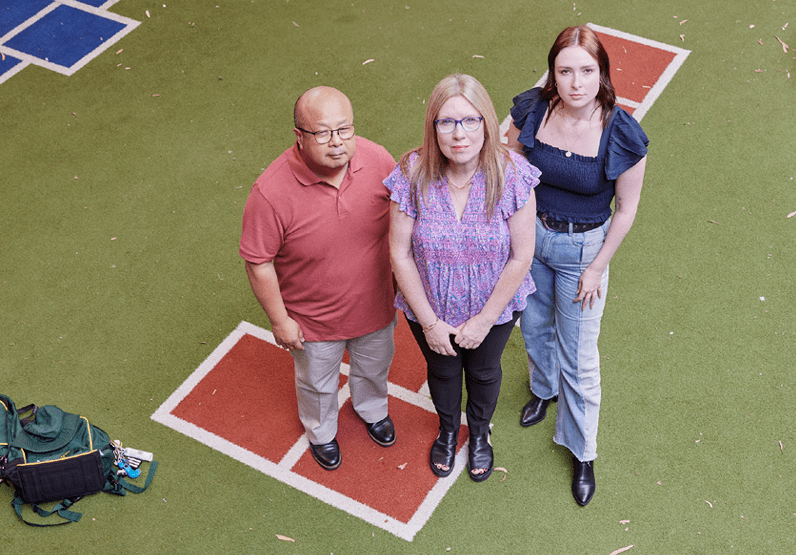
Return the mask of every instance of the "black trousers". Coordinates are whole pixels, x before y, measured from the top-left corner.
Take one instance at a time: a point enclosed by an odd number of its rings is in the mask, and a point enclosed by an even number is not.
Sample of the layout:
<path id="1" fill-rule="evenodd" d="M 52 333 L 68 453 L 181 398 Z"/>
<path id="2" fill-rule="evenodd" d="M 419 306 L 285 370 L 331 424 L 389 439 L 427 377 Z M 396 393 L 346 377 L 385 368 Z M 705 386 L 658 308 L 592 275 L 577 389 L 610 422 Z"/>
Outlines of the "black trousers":
<path id="1" fill-rule="evenodd" d="M 411 330 L 427 363 L 427 378 L 432 399 L 439 417 L 441 430 L 449 432 L 458 431 L 461 423 L 462 377 L 463 371 L 467 395 L 466 413 L 471 437 L 487 434 L 489 428 L 489 424 L 497 404 L 502 378 L 501 356 L 515 324 L 521 313 L 515 311 L 510 322 L 493 326 L 479 347 L 471 350 L 461 348 L 450 338 L 457 356 L 446 356 L 432 351 L 427 344 L 421 325 L 407 318 Z"/>

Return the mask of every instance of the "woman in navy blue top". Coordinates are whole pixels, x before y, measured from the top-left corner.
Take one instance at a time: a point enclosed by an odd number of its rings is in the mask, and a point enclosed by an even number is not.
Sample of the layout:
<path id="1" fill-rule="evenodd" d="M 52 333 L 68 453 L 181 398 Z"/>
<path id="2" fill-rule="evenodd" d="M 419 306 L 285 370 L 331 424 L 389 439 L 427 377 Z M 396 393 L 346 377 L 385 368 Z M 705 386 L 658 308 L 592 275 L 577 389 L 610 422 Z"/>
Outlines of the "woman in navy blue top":
<path id="1" fill-rule="evenodd" d="M 543 420 L 550 400 L 558 403 L 554 441 L 572 451 L 574 469 L 572 492 L 579 505 L 587 505 L 595 491 L 593 462 L 596 457 L 596 439 L 601 395 L 599 357 L 597 343 L 607 291 L 609 262 L 634 222 L 645 173 L 648 140 L 638 123 L 615 103 L 608 56 L 595 33 L 586 26 L 566 28 L 558 37 L 548 55 L 549 72 L 544 87 L 532 89 L 515 97 L 511 114 L 513 121 L 508 134 L 509 146 L 521 151 L 542 173 L 537 192 L 536 248 L 531 273 L 538 290 L 530 295 L 520 323 L 529 357 L 532 400 L 522 409 L 521 424 L 528 427 Z M 615 198 L 615 211 L 612 216 L 611 203 Z"/>

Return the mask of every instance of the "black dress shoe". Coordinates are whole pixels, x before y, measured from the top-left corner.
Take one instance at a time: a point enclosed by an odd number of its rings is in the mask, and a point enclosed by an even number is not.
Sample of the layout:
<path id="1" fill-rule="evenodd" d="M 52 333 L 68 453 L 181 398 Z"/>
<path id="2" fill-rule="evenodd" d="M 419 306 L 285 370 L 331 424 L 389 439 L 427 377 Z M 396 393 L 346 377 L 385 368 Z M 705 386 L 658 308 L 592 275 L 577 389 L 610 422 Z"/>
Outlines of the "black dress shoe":
<path id="1" fill-rule="evenodd" d="M 330 442 L 325 444 L 317 445 L 310 444 L 310 450 L 313 457 L 320 466 L 327 470 L 333 470 L 339 467 L 341 463 L 341 455 L 337 441 L 334 439 Z"/>
<path id="2" fill-rule="evenodd" d="M 490 433 L 487 432 L 481 435 L 470 437 L 469 450 L 469 472 L 471 479 L 477 482 L 481 482 L 487 479 L 493 471 L 493 450 L 489 440 Z M 481 469 L 485 471 L 476 475 L 472 472 L 477 469 Z"/>
<path id="3" fill-rule="evenodd" d="M 574 467 L 574 473 L 572 485 L 572 492 L 575 499 L 579 505 L 584 506 L 589 503 L 593 496 L 596 488 L 593 465 L 593 461 L 580 462 L 577 458 L 573 457 Z"/>
<path id="4" fill-rule="evenodd" d="M 394 425 L 389 415 L 378 422 L 370 424 L 366 424 L 368 434 L 373 441 L 382 446 L 386 447 L 394 444 L 396 440 Z"/>
<path id="5" fill-rule="evenodd" d="M 557 402 L 557 396 L 555 396 L 550 399 L 541 399 L 533 395 L 531 400 L 523 407 L 520 423 L 522 426 L 527 427 L 539 423 L 545 418 L 547 408 L 550 402 Z"/>
<path id="6" fill-rule="evenodd" d="M 430 454 L 430 465 L 433 472 L 436 476 L 443 477 L 450 475 L 453 469 L 454 465 L 458 436 L 458 430 L 454 432 L 447 432 L 440 430 L 439 436 L 433 443 Z M 448 470 L 443 470 L 436 465 L 446 466 Z"/>

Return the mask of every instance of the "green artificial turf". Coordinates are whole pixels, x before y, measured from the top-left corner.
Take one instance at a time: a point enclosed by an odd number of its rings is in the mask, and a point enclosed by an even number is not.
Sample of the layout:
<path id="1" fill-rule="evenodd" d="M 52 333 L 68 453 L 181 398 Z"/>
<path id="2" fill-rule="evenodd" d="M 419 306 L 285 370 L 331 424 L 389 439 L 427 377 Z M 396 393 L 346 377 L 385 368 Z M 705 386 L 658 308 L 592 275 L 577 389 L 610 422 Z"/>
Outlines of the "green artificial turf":
<path id="1" fill-rule="evenodd" d="M 0 85 L 0 390 L 20 403 L 54 404 L 85 415 L 127 444 L 153 451 L 161 464 L 148 492 L 122 498 L 101 494 L 81 500 L 82 522 L 48 530 L 25 527 L 12 511 L 10 488 L 0 487 L 0 544 L 15 551 L 73 553 L 504 553 L 607 554 L 632 544 L 629 554 L 789 553 L 796 542 L 796 434 L 794 420 L 796 217 L 796 169 L 793 154 L 795 55 L 776 40 L 796 46 L 796 4 L 785 0 L 679 0 L 427 2 L 276 0 L 121 0 L 110 10 L 142 22 L 138 28 L 69 78 L 32 65 Z M 412 543 L 399 539 L 151 420 L 150 416 L 242 319 L 266 327 L 267 321 L 250 291 L 237 250 L 242 210 L 253 180 L 292 142 L 292 106 L 299 93 L 318 84 L 334 85 L 350 95 L 358 133 L 382 144 L 396 157 L 421 142 L 425 102 L 436 81 L 455 70 L 472 74 L 486 86 L 501 117 L 507 114 L 514 95 L 532 86 L 546 69 L 546 53 L 561 28 L 586 21 L 691 50 L 691 55 L 641 122 L 651 141 L 644 190 L 635 226 L 614 258 L 601 339 L 603 392 L 594 501 L 582 509 L 570 497 L 570 462 L 566 450 L 552 444 L 553 417 L 528 430 L 518 426 L 519 411 L 528 398 L 527 362 L 518 329 L 506 349 L 501 399 L 493 421 L 496 464 L 508 470 L 479 485 L 461 476 Z"/>

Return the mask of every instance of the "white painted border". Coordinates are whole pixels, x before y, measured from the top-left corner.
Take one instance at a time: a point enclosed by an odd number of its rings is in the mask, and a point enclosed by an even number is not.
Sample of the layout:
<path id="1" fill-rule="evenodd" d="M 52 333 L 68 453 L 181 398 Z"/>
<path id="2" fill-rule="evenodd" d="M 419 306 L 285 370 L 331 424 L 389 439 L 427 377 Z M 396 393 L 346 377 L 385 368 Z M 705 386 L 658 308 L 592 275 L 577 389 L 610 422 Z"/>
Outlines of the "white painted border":
<path id="1" fill-rule="evenodd" d="M 676 55 L 644 98 L 642 102 L 636 106 L 634 102 L 624 99 L 616 99 L 623 104 L 634 107 L 634 118 L 640 122 L 683 64 L 691 51 L 609 28 L 600 26 L 592 23 L 587 23 L 589 27 L 595 31 L 652 47 L 673 53 Z"/>
<path id="2" fill-rule="evenodd" d="M 73 74 L 121 39 L 138 26 L 141 22 L 107 11 L 107 9 L 119 0 L 108 0 L 99 9 L 73 0 L 54 1 L 41 11 L 13 29 L 0 38 L 0 52 L 23 61 L 7 72 L 0 74 L 0 83 L 2 83 L 29 65 L 36 65 L 70 77 Z M 93 50 L 72 65 L 68 67 L 53 63 L 41 58 L 15 50 L 3 45 L 9 40 L 37 22 L 61 5 L 66 6 L 123 24 L 124 27 Z"/>
<path id="3" fill-rule="evenodd" d="M 244 335 L 251 335 L 276 346 L 273 334 L 269 331 L 244 321 L 237 327 L 161 405 L 152 415 L 151 419 L 198 441 L 290 486 L 349 514 L 387 531 L 404 540 L 411 541 L 423 527 L 467 464 L 469 439 L 457 455 L 451 476 L 438 479 L 407 524 L 395 519 L 345 495 L 312 481 L 292 471 L 293 467 L 310 445 L 305 434 L 293 445 L 279 463 L 275 463 L 234 444 L 223 438 L 170 414 L 179 404 L 224 357 Z M 413 392 L 396 384 L 388 383 L 389 395 L 428 411 L 435 412 L 433 404 L 428 396 L 422 393 L 428 389 L 425 383 L 419 392 Z M 340 389 L 339 400 L 340 406 L 351 396 L 347 383 Z M 350 366 L 341 364 L 342 374 L 348 375 Z M 462 418 L 466 423 L 466 414 Z"/>

